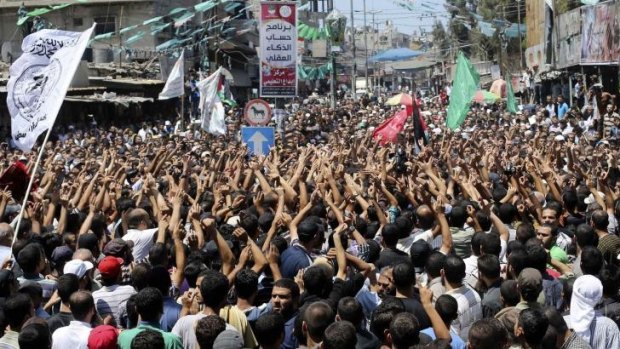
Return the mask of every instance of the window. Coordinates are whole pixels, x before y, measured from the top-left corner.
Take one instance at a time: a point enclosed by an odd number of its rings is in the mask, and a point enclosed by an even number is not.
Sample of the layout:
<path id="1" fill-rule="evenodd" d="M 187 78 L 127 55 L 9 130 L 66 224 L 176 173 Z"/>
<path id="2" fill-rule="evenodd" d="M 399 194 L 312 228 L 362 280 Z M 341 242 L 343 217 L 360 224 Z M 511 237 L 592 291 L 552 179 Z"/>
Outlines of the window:
<path id="1" fill-rule="evenodd" d="M 109 17 L 95 17 L 93 22 L 97 23 L 96 27 L 95 28 L 95 35 L 99 35 L 117 31 L 116 30 L 115 21 L 115 17 L 107 16 Z"/>
<path id="2" fill-rule="evenodd" d="M 83 19 L 81 18 L 73 18 L 73 26 L 75 27 L 79 27 L 83 26 Z"/>

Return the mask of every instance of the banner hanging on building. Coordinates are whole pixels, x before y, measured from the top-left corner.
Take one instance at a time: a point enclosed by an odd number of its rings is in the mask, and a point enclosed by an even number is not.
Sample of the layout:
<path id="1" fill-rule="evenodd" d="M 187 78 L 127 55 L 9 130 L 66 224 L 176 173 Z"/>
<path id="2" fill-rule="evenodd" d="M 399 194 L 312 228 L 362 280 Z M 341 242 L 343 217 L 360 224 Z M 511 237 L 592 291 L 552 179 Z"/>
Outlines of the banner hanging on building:
<path id="1" fill-rule="evenodd" d="M 11 117 L 11 129 L 13 139 L 17 147 L 24 151 L 30 151 L 34 145 L 38 136 L 52 127 L 54 123 L 89 40 L 95 25 L 83 32 L 76 32 L 46 29 L 34 33 L 27 36 L 22 43 L 22 55 L 10 66 L 10 77 L 7 87 L 7 104 Z"/>
<path id="2" fill-rule="evenodd" d="M 620 35 L 618 31 L 619 24 L 616 18 L 617 7 L 614 1 L 593 6 L 582 7 L 581 64 L 618 64 L 620 49 Z"/>
<path id="3" fill-rule="evenodd" d="M 296 18 L 297 14 L 295 2 L 277 1 L 261 2 L 260 29 L 260 97 L 293 97 L 297 95 L 297 37 Z"/>
<path id="4" fill-rule="evenodd" d="M 555 55 L 557 68 L 564 68 L 577 65 L 580 63 L 581 31 L 581 9 L 577 8 L 557 16 L 558 25 L 554 27 L 554 40 L 559 38 L 559 45 L 553 45 L 558 50 Z"/>

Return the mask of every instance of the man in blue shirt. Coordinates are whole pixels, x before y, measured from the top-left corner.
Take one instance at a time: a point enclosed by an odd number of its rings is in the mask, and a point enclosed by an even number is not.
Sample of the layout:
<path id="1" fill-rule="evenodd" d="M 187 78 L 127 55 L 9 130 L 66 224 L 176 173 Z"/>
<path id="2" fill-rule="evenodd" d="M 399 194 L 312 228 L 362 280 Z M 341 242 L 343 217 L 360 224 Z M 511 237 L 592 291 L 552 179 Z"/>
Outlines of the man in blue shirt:
<path id="1" fill-rule="evenodd" d="M 159 321 L 160 328 L 164 331 L 171 331 L 174 326 L 180 317 L 182 306 L 176 302 L 174 298 L 170 297 L 171 286 L 172 286 L 170 275 L 164 266 L 155 266 L 149 273 L 149 286 L 153 287 L 160 291 L 163 297 L 163 313 Z"/>
<path id="2" fill-rule="evenodd" d="M 564 100 L 563 96 L 561 95 L 560 94 L 557 98 L 557 105 L 558 115 L 559 119 L 565 118 L 564 117 L 569 110 L 569 106 L 568 105 Z"/>
<path id="3" fill-rule="evenodd" d="M 303 220 L 296 229 L 292 227 L 290 236 L 291 240 L 290 247 L 285 250 L 281 256 L 281 269 L 282 277 L 292 279 L 296 276 L 299 270 L 309 267 L 313 261 L 311 254 L 312 249 L 320 247 L 324 239 L 322 228 L 312 218 L 314 217 L 310 217 Z"/>
<path id="4" fill-rule="evenodd" d="M 300 295 L 300 290 L 296 283 L 290 279 L 280 279 L 275 282 L 270 303 L 271 312 L 273 313 L 282 315 L 285 321 L 284 328 L 284 339 L 280 349 L 293 349 L 298 348 L 297 338 L 294 334 L 294 329 L 296 320 L 299 313 L 298 307 Z"/>

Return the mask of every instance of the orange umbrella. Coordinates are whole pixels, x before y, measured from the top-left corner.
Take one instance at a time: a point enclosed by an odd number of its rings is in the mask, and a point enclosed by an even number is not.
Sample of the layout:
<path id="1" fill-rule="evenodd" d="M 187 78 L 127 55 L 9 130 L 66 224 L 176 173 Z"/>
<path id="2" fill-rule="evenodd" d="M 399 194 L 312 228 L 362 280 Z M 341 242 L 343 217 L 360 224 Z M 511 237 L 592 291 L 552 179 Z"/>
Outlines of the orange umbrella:
<path id="1" fill-rule="evenodd" d="M 400 93 L 388 99 L 386 102 L 387 105 L 401 105 L 412 106 L 413 104 L 413 100 L 411 95 L 406 93 Z"/>

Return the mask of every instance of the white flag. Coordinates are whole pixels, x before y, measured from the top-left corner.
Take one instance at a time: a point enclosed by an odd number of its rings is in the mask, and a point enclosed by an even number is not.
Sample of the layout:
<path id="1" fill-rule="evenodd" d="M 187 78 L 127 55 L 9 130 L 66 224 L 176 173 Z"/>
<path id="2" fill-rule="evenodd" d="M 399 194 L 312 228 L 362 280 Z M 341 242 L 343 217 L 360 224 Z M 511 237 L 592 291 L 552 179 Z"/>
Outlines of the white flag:
<path id="1" fill-rule="evenodd" d="M 164 100 L 177 97 L 184 95 L 184 49 L 179 58 L 176 62 L 168 77 L 164 87 L 158 98 L 160 100 Z"/>
<path id="2" fill-rule="evenodd" d="M 25 38 L 22 44 L 22 54 L 10 67 L 10 77 L 7 87 L 8 91 L 7 104 L 11 117 L 12 136 L 16 145 L 23 151 L 30 151 L 34 145 L 38 136 L 45 131 L 52 128 L 58 113 L 89 40 L 95 25 L 83 32 L 75 32 L 45 29 L 29 35 Z"/>
<path id="3" fill-rule="evenodd" d="M 218 95 L 219 85 L 222 74 L 221 73 L 221 67 L 216 72 L 206 78 L 198 83 L 197 86 L 200 92 L 200 100 L 199 107 L 201 111 L 201 126 L 203 130 L 215 135 L 226 135 L 225 112 L 224 107 Z"/>

